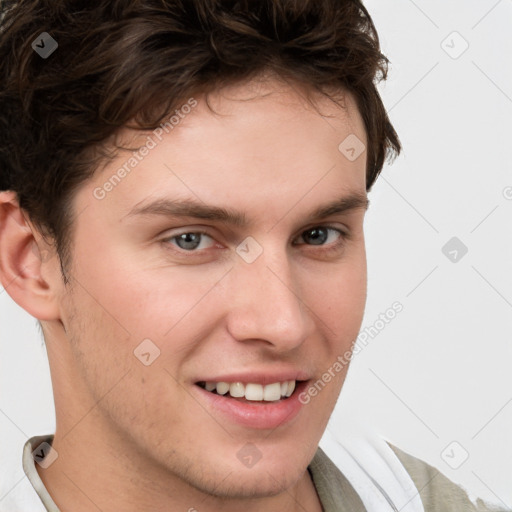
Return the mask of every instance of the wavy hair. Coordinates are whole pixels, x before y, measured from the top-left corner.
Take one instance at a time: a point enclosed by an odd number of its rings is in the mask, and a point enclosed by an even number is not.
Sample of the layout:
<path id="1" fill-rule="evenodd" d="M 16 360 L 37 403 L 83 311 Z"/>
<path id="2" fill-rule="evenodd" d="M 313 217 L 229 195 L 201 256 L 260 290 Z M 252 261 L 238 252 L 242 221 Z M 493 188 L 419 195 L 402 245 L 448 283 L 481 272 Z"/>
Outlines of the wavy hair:
<path id="1" fill-rule="evenodd" d="M 70 231 L 73 221 L 72 199 L 79 185 L 92 176 L 101 161 L 108 157 L 107 143 L 123 127 L 134 121 L 140 129 L 155 129 L 166 116 L 180 106 L 185 98 L 217 91 L 223 87 L 270 72 L 309 91 L 317 91 L 333 99 L 337 91 L 348 91 L 353 94 L 364 123 L 368 142 L 366 177 L 367 191 L 373 185 L 386 160 L 400 154 L 401 146 L 375 85 L 387 76 L 389 60 L 381 53 L 377 32 L 370 16 L 360 0 L 3 0 L 0 12 L 0 190 L 15 190 L 22 208 L 44 236 L 49 235 L 56 246 L 64 276 L 70 253 Z M 58 42 L 58 49 L 45 60 L 32 50 L 31 43 L 45 30 Z"/>

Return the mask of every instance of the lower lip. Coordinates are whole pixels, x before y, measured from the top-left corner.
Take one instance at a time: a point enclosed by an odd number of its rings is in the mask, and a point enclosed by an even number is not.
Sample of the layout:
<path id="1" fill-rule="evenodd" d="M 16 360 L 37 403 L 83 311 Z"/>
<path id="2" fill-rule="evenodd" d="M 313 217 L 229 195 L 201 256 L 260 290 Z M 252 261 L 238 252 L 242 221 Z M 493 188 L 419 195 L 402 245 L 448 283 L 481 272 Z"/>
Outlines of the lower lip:
<path id="1" fill-rule="evenodd" d="M 274 402 L 266 401 L 257 402 L 253 403 L 240 401 L 229 397 L 229 395 L 219 395 L 208 391 L 196 385 L 193 386 L 199 393 L 202 400 L 206 402 L 208 409 L 212 411 L 216 417 L 219 413 L 225 417 L 230 421 L 248 427 L 258 429 L 273 429 L 290 423 L 298 414 L 303 406 L 299 399 L 300 393 L 308 386 L 308 380 L 297 384 L 296 388 L 293 394 L 287 399 Z"/>

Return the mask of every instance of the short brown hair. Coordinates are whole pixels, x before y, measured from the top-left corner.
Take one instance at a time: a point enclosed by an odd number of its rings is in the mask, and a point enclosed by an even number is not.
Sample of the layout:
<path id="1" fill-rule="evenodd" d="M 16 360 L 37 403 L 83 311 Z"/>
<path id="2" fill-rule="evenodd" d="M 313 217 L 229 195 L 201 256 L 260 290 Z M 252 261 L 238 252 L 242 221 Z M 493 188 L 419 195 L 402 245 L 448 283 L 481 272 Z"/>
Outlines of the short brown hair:
<path id="1" fill-rule="evenodd" d="M 389 120 L 375 84 L 387 76 L 388 59 L 381 53 L 378 36 L 370 16 L 360 0 L 3 0 L 1 9 L 0 50 L 0 190 L 14 190 L 23 209 L 42 234 L 51 236 L 60 257 L 63 276 L 70 256 L 70 230 L 73 221 L 72 198 L 78 186 L 93 175 L 101 160 L 106 161 L 105 143 L 132 120 L 142 129 L 153 129 L 187 97 L 208 93 L 268 72 L 329 97 L 328 90 L 347 90 L 353 94 L 364 123 L 368 140 L 366 182 L 369 191 L 382 169 L 385 159 L 398 155 L 401 149 L 398 137 Z M 58 49 L 46 59 L 41 58 L 30 46 L 42 32 L 47 32 L 58 42 Z"/>

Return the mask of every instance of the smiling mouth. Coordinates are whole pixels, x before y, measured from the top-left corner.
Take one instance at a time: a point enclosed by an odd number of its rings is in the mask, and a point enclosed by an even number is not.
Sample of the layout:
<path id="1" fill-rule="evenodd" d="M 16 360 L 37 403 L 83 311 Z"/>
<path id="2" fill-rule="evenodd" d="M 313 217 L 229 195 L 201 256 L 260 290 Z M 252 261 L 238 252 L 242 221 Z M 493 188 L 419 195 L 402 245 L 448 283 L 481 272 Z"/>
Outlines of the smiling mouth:
<path id="1" fill-rule="evenodd" d="M 291 380 L 291 381 L 276 382 L 266 385 L 255 383 L 247 383 L 235 382 L 231 383 L 223 382 L 208 382 L 202 381 L 195 384 L 211 393 L 245 401 L 256 402 L 275 402 L 288 399 L 294 393 L 296 386 L 300 381 Z"/>

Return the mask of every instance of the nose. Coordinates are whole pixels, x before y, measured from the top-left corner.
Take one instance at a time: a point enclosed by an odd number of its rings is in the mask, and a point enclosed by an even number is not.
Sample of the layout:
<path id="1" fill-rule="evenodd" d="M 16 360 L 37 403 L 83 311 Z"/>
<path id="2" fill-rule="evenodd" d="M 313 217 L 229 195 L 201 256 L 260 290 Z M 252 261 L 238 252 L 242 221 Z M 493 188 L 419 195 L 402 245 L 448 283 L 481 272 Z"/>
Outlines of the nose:
<path id="1" fill-rule="evenodd" d="M 305 285 L 297 269 L 291 265 L 284 249 L 277 254 L 271 255 L 267 249 L 251 264 L 240 259 L 230 273 L 228 313 L 228 330 L 235 340 L 246 342 L 264 343 L 275 352 L 288 352 L 298 347 L 313 333 L 314 323 L 311 310 L 306 303 L 301 284 Z"/>

